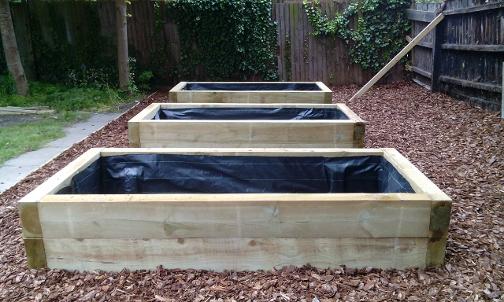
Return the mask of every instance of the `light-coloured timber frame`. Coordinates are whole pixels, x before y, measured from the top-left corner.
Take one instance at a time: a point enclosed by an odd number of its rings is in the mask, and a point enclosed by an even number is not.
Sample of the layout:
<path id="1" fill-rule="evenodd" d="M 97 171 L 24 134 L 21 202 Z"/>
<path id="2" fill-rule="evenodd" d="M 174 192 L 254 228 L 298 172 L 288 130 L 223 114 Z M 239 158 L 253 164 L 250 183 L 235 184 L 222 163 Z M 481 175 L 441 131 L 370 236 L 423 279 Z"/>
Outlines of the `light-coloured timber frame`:
<path id="1" fill-rule="evenodd" d="M 187 148 L 201 147 L 250 148 L 256 147 L 263 148 L 303 148 L 307 147 L 318 148 L 363 148 L 365 137 L 365 122 L 344 104 L 254 104 L 232 103 L 221 104 L 211 103 L 153 103 L 148 106 L 128 122 L 128 134 L 130 147 L 154 147 Z M 152 120 L 160 109 L 181 109 L 183 108 L 316 108 L 337 109 L 344 113 L 348 118 L 347 120 L 330 119 L 326 120 L 168 120 Z"/>
<path id="2" fill-rule="evenodd" d="M 332 101 L 332 92 L 323 82 L 180 82 L 169 91 L 169 98 L 171 102 L 186 103 L 325 103 L 330 104 Z M 239 91 L 235 90 L 184 90 L 187 84 L 193 83 L 210 84 L 266 84 L 316 84 L 320 89 L 319 91 L 301 90 L 271 90 L 267 91 L 255 90 L 243 90 Z"/>
<path id="3" fill-rule="evenodd" d="M 371 266 L 384 268 L 429 267 L 443 265 L 451 210 L 451 199 L 396 150 L 392 149 L 251 149 L 222 148 L 218 149 L 144 148 L 98 148 L 89 150 L 61 170 L 19 201 L 23 237 L 29 266 L 33 268 L 56 268 L 86 270 L 152 269 L 159 265 L 174 268 L 188 268 L 222 270 L 248 270 L 277 268 L 286 265 L 302 265 L 308 263 L 318 267 L 345 265 L 357 267 Z M 416 193 L 398 193 L 264 194 L 120 194 L 116 195 L 98 194 L 54 194 L 60 189 L 69 185 L 72 177 L 101 157 L 126 154 L 179 154 L 237 156 L 321 156 L 326 157 L 383 156 L 409 183 Z M 95 249 L 95 254 L 88 252 Z"/>

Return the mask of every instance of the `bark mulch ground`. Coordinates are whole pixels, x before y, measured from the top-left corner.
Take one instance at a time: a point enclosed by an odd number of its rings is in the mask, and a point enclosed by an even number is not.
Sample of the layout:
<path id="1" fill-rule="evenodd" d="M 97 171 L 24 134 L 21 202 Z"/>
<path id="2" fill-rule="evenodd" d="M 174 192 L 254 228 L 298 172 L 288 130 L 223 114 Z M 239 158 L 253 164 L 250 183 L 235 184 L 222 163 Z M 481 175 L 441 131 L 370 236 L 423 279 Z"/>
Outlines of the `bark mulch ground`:
<path id="1" fill-rule="evenodd" d="M 91 147 L 127 147 L 127 120 L 152 101 L 166 101 L 166 95 L 158 93 L 142 101 L 139 105 L 88 138 L 74 146 L 0 196 L 0 301 L 237 301 L 241 300 L 268 301 L 387 301 L 395 300 L 412 301 L 500 301 L 504 299 L 504 124 L 497 114 L 473 107 L 442 94 L 432 93 L 412 84 L 402 83 L 374 88 L 361 99 L 347 104 L 369 123 L 366 132 L 366 147 L 394 147 L 407 157 L 447 193 L 454 201 L 445 266 L 439 269 L 419 270 L 415 269 L 403 270 L 348 269 L 343 267 L 335 269 L 319 270 L 307 266 L 302 268 L 287 267 L 277 271 L 239 272 L 216 273 L 207 271 L 158 269 L 154 271 L 123 272 L 119 273 L 94 272 L 84 273 L 55 270 L 31 270 L 27 268 L 16 207 L 16 201 L 81 153 Z M 336 87 L 334 97 L 335 102 L 348 100 L 357 87 Z"/>

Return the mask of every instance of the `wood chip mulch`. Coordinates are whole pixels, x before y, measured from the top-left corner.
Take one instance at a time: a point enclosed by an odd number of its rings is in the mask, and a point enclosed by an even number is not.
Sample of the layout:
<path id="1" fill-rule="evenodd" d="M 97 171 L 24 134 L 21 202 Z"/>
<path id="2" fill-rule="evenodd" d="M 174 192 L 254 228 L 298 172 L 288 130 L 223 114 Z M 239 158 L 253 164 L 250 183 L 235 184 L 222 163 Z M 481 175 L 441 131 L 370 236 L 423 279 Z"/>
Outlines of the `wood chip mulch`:
<path id="1" fill-rule="evenodd" d="M 73 159 L 91 147 L 127 147 L 127 120 L 152 101 L 167 101 L 166 94 L 158 93 L 144 100 L 126 114 L 71 148 L 0 196 L 0 301 L 274 301 L 504 301 L 504 124 L 497 113 L 485 111 L 441 94 L 429 92 L 413 84 L 402 83 L 374 88 L 362 98 L 347 105 L 369 123 L 366 132 L 366 147 L 396 147 L 448 194 L 454 201 L 447 253 L 446 264 L 440 269 L 419 270 L 415 269 L 403 270 L 350 269 L 346 268 L 319 270 L 308 266 L 301 268 L 287 267 L 277 271 L 237 272 L 216 273 L 207 271 L 158 269 L 154 271 L 122 272 L 118 273 L 96 272 L 82 273 L 57 270 L 32 270 L 27 268 L 16 205 L 16 201 Z M 345 102 L 358 87 L 335 87 L 334 102 Z"/>

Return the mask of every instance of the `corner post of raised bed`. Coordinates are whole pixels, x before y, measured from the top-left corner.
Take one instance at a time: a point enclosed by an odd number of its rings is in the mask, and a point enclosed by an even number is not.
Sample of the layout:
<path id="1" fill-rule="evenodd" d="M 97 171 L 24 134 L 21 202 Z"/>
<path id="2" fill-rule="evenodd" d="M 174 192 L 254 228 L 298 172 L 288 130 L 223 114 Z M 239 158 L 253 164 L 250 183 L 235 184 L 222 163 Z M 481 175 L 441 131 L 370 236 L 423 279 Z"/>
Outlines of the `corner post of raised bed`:
<path id="1" fill-rule="evenodd" d="M 45 250 L 42 223 L 39 209 L 41 203 L 46 196 L 51 194 L 55 194 L 64 187 L 69 185 L 73 176 L 86 167 L 95 160 L 99 159 L 102 148 L 92 148 L 87 151 L 51 177 L 42 184 L 18 201 L 18 208 L 22 229 L 22 235 L 25 247 L 28 265 L 31 268 L 47 268 L 47 263 L 46 252 Z"/>
<path id="2" fill-rule="evenodd" d="M 384 157 L 397 168 L 399 168 L 400 173 L 409 181 L 415 192 L 427 194 L 431 206 L 428 238 L 425 263 L 427 267 L 434 267 L 441 266 L 444 262 L 447 239 L 451 213 L 451 206 L 452 202 L 449 196 L 442 191 L 417 168 L 396 150 L 388 148 L 384 148 L 385 152 Z"/>
<path id="3" fill-rule="evenodd" d="M 21 222 L 23 226 L 23 230 L 22 231 L 28 265 L 31 268 L 43 268 L 47 267 L 47 264 L 43 239 L 38 209 L 38 202 L 24 202 L 19 204 L 19 211 Z"/>
<path id="4" fill-rule="evenodd" d="M 426 267 L 435 267 L 443 265 L 444 262 L 448 233 L 451 211 L 451 201 L 441 200 L 434 200 L 432 203 L 429 228 L 431 236 L 430 236 L 427 248 L 426 263 Z"/>
<path id="5" fill-rule="evenodd" d="M 365 123 L 363 122 L 357 122 L 354 127 L 354 139 L 353 137 L 354 148 L 364 148 L 365 146 Z"/>
<path id="6" fill-rule="evenodd" d="M 134 148 L 138 148 L 141 147 L 140 138 L 140 124 L 139 122 L 130 120 L 129 122 L 128 120 L 128 136 L 129 146 Z"/>
<path id="7" fill-rule="evenodd" d="M 25 247 L 28 265 L 31 268 L 43 268 L 47 267 L 47 264 L 43 240 L 42 229 L 39 216 L 38 205 L 38 198 L 34 197 L 34 196 L 38 195 L 34 192 L 28 195 L 19 202 L 18 207 L 19 214 L 22 226 L 22 235 Z"/>
<path id="8" fill-rule="evenodd" d="M 161 108 L 161 103 L 152 103 L 134 117 L 128 121 L 128 135 L 129 147 L 142 147 L 142 144 L 140 134 L 140 129 L 142 125 L 142 121 L 153 119 L 156 114 Z"/>
<path id="9" fill-rule="evenodd" d="M 175 103 L 179 101 L 178 98 L 178 92 L 180 92 L 187 84 L 187 82 L 179 82 L 177 85 L 172 88 L 169 92 L 169 99 L 171 102 L 175 102 Z"/>
<path id="10" fill-rule="evenodd" d="M 353 147 L 356 148 L 364 148 L 365 144 L 365 130 L 366 122 L 363 120 L 347 106 L 345 104 L 341 103 L 337 103 L 338 108 L 344 113 L 347 117 L 355 122 L 354 128 L 353 139 Z"/>
<path id="11" fill-rule="evenodd" d="M 318 81 L 320 82 L 316 82 L 316 85 L 324 92 L 323 103 L 330 104 L 332 103 L 332 90 L 328 87 L 322 82 Z"/>

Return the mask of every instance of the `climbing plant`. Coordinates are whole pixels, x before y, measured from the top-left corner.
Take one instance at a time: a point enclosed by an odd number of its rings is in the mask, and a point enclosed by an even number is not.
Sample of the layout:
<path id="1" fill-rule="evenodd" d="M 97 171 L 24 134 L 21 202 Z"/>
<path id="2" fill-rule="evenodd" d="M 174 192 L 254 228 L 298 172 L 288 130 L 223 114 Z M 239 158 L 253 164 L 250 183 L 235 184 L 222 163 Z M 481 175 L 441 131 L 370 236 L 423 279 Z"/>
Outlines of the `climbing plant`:
<path id="1" fill-rule="evenodd" d="M 342 12 L 331 18 L 322 12 L 319 0 L 309 1 L 305 0 L 303 4 L 313 31 L 313 35 L 320 37 L 327 37 L 331 36 L 343 39 L 350 47 L 350 57 L 353 62 L 359 64 L 362 68 L 377 71 L 387 63 L 394 55 L 398 53 L 405 44 L 405 37 L 409 30 L 409 23 L 406 17 L 406 10 L 410 5 L 410 0 L 355 0 Z"/>
<path id="2" fill-rule="evenodd" d="M 271 17 L 272 4 L 270 0 L 174 0 L 166 2 L 168 15 L 177 23 L 181 45 L 181 59 L 178 69 L 180 77 L 200 80 L 209 79 L 215 80 L 232 79 L 241 80 L 259 78 L 269 80 L 277 78 L 276 63 L 276 26 Z"/>

